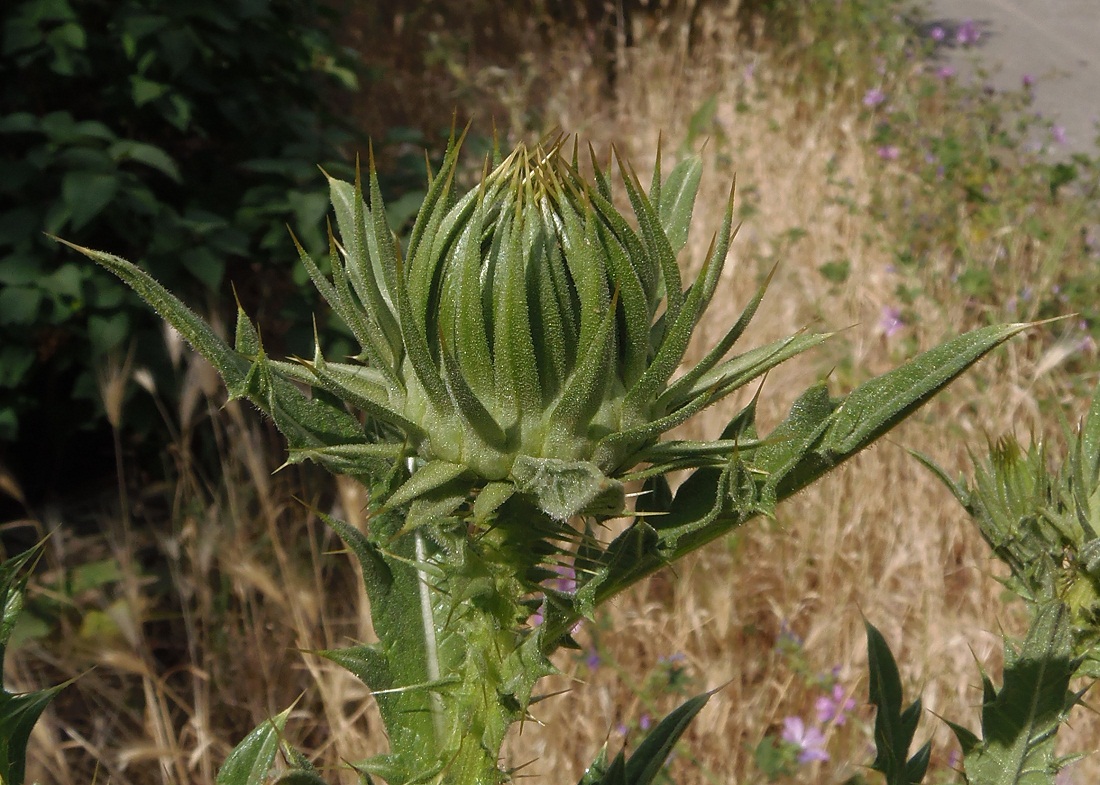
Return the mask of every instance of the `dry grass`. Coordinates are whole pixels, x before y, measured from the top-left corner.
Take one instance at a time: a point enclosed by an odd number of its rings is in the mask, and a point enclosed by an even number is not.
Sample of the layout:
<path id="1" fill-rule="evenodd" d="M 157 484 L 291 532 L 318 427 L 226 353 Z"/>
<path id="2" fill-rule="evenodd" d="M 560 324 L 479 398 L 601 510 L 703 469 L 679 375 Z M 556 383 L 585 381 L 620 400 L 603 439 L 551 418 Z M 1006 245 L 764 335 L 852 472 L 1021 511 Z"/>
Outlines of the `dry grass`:
<path id="1" fill-rule="evenodd" d="M 862 703 L 866 692 L 863 617 L 882 629 L 902 665 L 904 682 L 935 713 L 975 725 L 977 661 L 996 669 L 1002 628 L 1020 630 L 1020 608 L 1003 603 L 985 544 L 942 487 L 898 446 L 920 449 L 956 473 L 966 468 L 966 445 L 981 446 L 985 433 L 1050 429 L 1036 401 L 1065 399 L 1067 387 L 1057 368 L 1043 371 L 1041 342 L 1021 340 L 1000 352 L 909 425 L 782 508 L 775 521 L 758 521 L 628 592 L 580 634 L 602 657 L 594 671 L 572 656 L 560 658 L 563 675 L 546 686 L 570 692 L 542 703 L 507 746 L 507 761 L 544 780 L 574 781 L 605 739 L 619 743 L 618 724 L 672 708 L 676 696 L 658 696 L 643 683 L 660 658 L 680 653 L 696 688 L 722 687 L 687 736 L 673 769 L 678 784 L 763 782 L 750 750 L 787 715 L 811 716 L 817 691 L 805 675 L 837 669 L 839 683 Z M 38 596 L 58 603 L 59 631 L 16 652 L 7 678 L 24 688 L 79 676 L 39 723 L 31 746 L 30 779 L 45 783 L 212 783 L 217 765 L 246 730 L 300 697 L 289 733 L 327 769 L 384 749 L 385 742 L 366 690 L 350 676 L 301 650 L 328 648 L 371 635 L 353 565 L 312 511 L 333 509 L 354 519 L 361 503 L 355 489 L 299 468 L 271 474 L 282 458 L 277 442 L 235 403 L 224 406 L 206 367 L 184 359 L 189 405 L 167 416 L 179 433 L 169 452 L 177 483 L 144 489 L 130 500 L 131 516 L 102 516 L 103 536 L 67 537 L 67 520 L 39 520 L 52 534 L 46 571 L 35 580 Z M 660 131 L 666 151 L 700 144 L 687 120 L 712 101 L 706 176 L 685 264 L 700 260 L 734 174 L 751 212 L 738 239 L 722 293 L 700 334 L 701 346 L 715 339 L 777 261 L 782 262 L 748 342 L 756 343 L 806 327 L 847 327 L 824 352 L 771 374 L 759 412 L 765 428 L 782 418 L 795 393 L 835 368 L 830 383 L 844 389 L 975 321 L 962 298 L 926 301 L 927 317 L 902 338 L 886 338 L 877 321 L 892 292 L 882 225 L 869 218 L 870 184 L 882 168 L 866 141 L 868 129 L 843 86 L 812 115 L 762 54 L 737 49 L 726 14 L 709 10 L 693 50 L 677 25 L 640 32 L 635 48 L 623 54 L 614 100 L 608 101 L 599 67 L 564 44 L 544 56 L 537 81 L 543 127 L 531 128 L 528 113 L 510 112 L 513 136 L 560 127 L 604 149 L 613 142 L 638 163 L 650 159 Z M 862 707 L 828 742 L 832 760 L 801 773 L 800 782 L 838 783 L 868 761 L 869 713 Z M 190 432 L 212 427 L 221 446 L 221 474 L 206 478 L 189 458 Z M 125 566 L 121 579 L 66 596 L 75 567 L 102 558 Z M 1090 750 L 1100 736 L 1100 723 L 1081 711 L 1066 735 L 1067 746 Z M 934 767 L 943 768 L 953 747 L 941 722 L 928 714 L 919 736 L 935 735 Z M 714 435 L 738 405 L 732 400 L 689 425 L 691 435 Z M 840 256 L 852 263 L 849 283 L 830 285 L 816 268 Z M 836 203 L 827 182 L 849 180 L 855 209 Z M 797 652 L 776 645 L 794 634 L 804 643 Z"/>

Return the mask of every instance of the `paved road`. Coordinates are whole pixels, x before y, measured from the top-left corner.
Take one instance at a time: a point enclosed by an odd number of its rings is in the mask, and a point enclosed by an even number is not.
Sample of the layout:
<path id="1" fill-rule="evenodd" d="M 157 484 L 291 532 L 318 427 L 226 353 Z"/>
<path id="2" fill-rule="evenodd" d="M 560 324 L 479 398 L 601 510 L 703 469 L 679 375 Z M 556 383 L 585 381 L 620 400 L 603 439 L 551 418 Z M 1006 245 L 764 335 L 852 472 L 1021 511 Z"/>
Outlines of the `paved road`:
<path id="1" fill-rule="evenodd" d="M 980 34 L 977 44 L 971 47 L 944 46 L 943 53 L 966 74 L 974 54 L 978 55 L 985 66 L 996 72 L 990 82 L 999 88 L 1018 88 L 1025 74 L 1034 77 L 1035 108 L 1065 129 L 1065 150 L 1098 153 L 1096 124 L 1100 119 L 1100 0 L 925 0 L 929 21 L 947 31 L 946 44 L 953 44 L 955 32 L 968 20 L 972 20 Z"/>

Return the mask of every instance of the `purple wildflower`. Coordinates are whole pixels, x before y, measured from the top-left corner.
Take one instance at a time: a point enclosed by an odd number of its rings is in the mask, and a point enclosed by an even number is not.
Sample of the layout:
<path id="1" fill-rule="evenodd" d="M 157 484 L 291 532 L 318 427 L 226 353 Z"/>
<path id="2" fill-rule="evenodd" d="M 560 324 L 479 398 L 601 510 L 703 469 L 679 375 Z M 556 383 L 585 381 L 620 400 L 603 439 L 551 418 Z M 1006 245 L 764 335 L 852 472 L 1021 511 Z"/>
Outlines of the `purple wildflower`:
<path id="1" fill-rule="evenodd" d="M 941 66 L 937 71 L 937 76 L 942 80 L 946 81 L 952 79 L 957 73 L 955 68 L 949 65 Z"/>
<path id="2" fill-rule="evenodd" d="M 955 38 L 958 44 L 964 46 L 975 44 L 980 40 L 981 33 L 977 26 L 973 20 L 967 19 L 956 29 Z"/>
<path id="3" fill-rule="evenodd" d="M 797 758 L 799 763 L 807 763 L 815 761 L 829 761 L 829 755 L 824 749 L 824 736 L 819 728 L 813 727 L 807 727 L 802 719 L 796 716 L 791 716 L 783 720 L 784 729 L 781 735 L 782 740 L 798 747 L 799 753 Z"/>
<path id="4" fill-rule="evenodd" d="M 837 683 L 833 688 L 830 695 L 821 696 L 814 702 L 819 724 L 826 724 L 831 722 L 837 725 L 845 724 L 847 717 L 847 713 L 853 710 L 856 704 L 854 699 L 846 696 L 844 689 Z"/>
<path id="5" fill-rule="evenodd" d="M 938 25 L 931 28 L 929 34 L 932 40 L 936 42 L 941 42 L 946 38 L 946 33 L 943 27 Z"/>
<path id="6" fill-rule="evenodd" d="M 881 159 L 888 161 L 896 160 L 899 156 L 900 152 L 898 147 L 894 145 L 885 145 L 878 148 L 877 153 Z"/>
<path id="7" fill-rule="evenodd" d="M 896 307 L 884 305 L 879 325 L 883 333 L 887 338 L 891 337 L 903 328 L 905 324 L 902 318 L 901 313 Z"/>
<path id="8" fill-rule="evenodd" d="M 1058 125 L 1054 125 L 1051 130 L 1052 139 L 1056 144 L 1065 145 L 1067 140 L 1066 130 L 1064 126 Z"/>
<path id="9" fill-rule="evenodd" d="M 643 713 L 639 719 L 639 726 L 641 730 L 646 731 L 650 729 L 651 723 L 651 719 L 648 713 Z"/>
<path id="10" fill-rule="evenodd" d="M 596 671 L 601 663 L 601 658 L 597 650 L 593 648 L 589 650 L 584 661 L 587 667 L 590 671 Z"/>
<path id="11" fill-rule="evenodd" d="M 885 102 L 886 98 L 884 91 L 878 88 L 869 89 L 862 100 L 863 105 L 872 108 L 876 107 Z"/>
<path id="12" fill-rule="evenodd" d="M 1024 89 L 1030 89 L 1034 86 L 1035 82 L 1035 78 L 1029 73 L 1024 73 L 1022 76 L 1022 85 Z"/>

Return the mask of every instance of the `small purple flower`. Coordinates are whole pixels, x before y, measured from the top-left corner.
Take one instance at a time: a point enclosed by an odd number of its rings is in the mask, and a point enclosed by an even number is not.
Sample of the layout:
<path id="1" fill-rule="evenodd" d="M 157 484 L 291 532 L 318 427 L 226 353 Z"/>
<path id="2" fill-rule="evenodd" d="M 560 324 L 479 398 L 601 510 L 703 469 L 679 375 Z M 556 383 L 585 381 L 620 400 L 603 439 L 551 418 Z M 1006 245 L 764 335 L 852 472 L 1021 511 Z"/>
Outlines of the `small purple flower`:
<path id="1" fill-rule="evenodd" d="M 648 731 L 651 725 L 651 719 L 648 713 L 643 713 L 639 719 L 639 728 L 644 731 Z"/>
<path id="2" fill-rule="evenodd" d="M 807 727 L 802 719 L 796 716 L 791 716 L 783 720 L 784 729 L 781 735 L 782 740 L 799 747 L 798 763 L 804 763 L 829 760 L 829 755 L 824 749 L 824 736 L 818 727 Z"/>
<path id="3" fill-rule="evenodd" d="M 882 160 L 890 161 L 895 160 L 899 157 L 900 151 L 898 147 L 894 145 L 885 145 L 878 148 L 877 153 Z"/>
<path id="4" fill-rule="evenodd" d="M 1024 89 L 1030 89 L 1034 86 L 1035 82 L 1034 76 L 1029 73 L 1024 73 L 1022 76 L 1022 85 Z"/>
<path id="5" fill-rule="evenodd" d="M 946 38 L 946 33 L 943 27 L 938 25 L 931 28 L 929 34 L 932 40 L 936 42 L 941 42 Z"/>
<path id="6" fill-rule="evenodd" d="M 977 43 L 982 34 L 973 20 L 967 19 L 956 29 L 955 37 L 958 44 L 964 46 L 968 46 Z"/>
<path id="7" fill-rule="evenodd" d="M 601 663 L 601 659 L 597 650 L 593 648 L 588 651 L 585 660 L 585 664 L 590 671 L 594 671 L 598 669 Z"/>
<path id="8" fill-rule="evenodd" d="M 1065 145 L 1067 141 L 1067 136 L 1065 127 L 1060 125 L 1054 125 L 1051 130 L 1051 135 L 1054 142 L 1060 145 Z"/>
<path id="9" fill-rule="evenodd" d="M 891 337 L 903 328 L 905 325 L 899 310 L 892 306 L 883 306 L 879 327 L 887 338 Z"/>
<path id="10" fill-rule="evenodd" d="M 955 77 L 956 73 L 957 73 L 955 68 L 949 65 L 941 66 L 937 71 L 937 75 L 942 81 L 947 81 Z"/>
<path id="11" fill-rule="evenodd" d="M 863 105 L 872 108 L 877 107 L 886 101 L 886 94 L 880 88 L 873 88 L 868 90 L 862 101 Z"/>
<path id="12" fill-rule="evenodd" d="M 837 725 L 845 724 L 847 717 L 847 713 L 852 711 L 856 707 L 855 699 L 846 696 L 844 689 L 837 683 L 829 695 L 819 697 L 815 702 L 815 708 L 820 725 L 832 722 Z"/>

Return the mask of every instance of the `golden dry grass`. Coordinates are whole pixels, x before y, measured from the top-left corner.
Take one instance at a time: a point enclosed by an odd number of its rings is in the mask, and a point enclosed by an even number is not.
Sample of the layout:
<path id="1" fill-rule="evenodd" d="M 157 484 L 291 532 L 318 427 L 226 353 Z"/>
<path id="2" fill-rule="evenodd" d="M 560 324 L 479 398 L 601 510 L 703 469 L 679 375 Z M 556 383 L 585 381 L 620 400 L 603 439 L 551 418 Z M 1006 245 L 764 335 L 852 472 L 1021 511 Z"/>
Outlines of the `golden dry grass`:
<path id="1" fill-rule="evenodd" d="M 1022 339 L 997 353 L 914 421 L 781 509 L 775 521 L 757 521 L 628 592 L 578 635 L 602 660 L 594 671 L 573 655 L 560 657 L 563 676 L 548 681 L 546 691 L 569 690 L 540 704 L 507 746 L 507 762 L 539 781 L 574 782 L 605 739 L 620 743 L 619 725 L 672 708 L 677 701 L 644 685 L 663 657 L 680 654 L 694 689 L 721 687 L 687 735 L 672 770 L 679 784 L 763 782 L 750 750 L 787 715 L 811 716 L 818 691 L 807 677 L 835 669 L 840 685 L 861 704 L 852 720 L 829 736 L 830 761 L 800 771 L 798 782 L 838 783 L 870 761 L 863 617 L 877 625 L 895 649 L 910 696 L 920 692 L 928 709 L 918 737 L 935 736 L 934 767 L 943 769 L 954 746 L 935 713 L 975 726 L 979 662 L 997 672 L 1001 629 L 1020 630 L 1020 608 L 1003 603 L 986 546 L 947 492 L 901 446 L 925 451 L 955 474 L 967 467 L 966 447 L 981 449 L 985 433 L 1050 431 L 1038 401 L 1062 400 L 1072 420 L 1082 412 L 1040 341 Z M 132 500 L 134 525 L 107 518 L 104 536 L 77 540 L 56 529 L 36 592 L 45 593 L 74 566 L 103 557 L 131 567 L 122 581 L 58 599 L 83 615 L 60 614 L 61 632 L 15 652 L 8 681 L 27 688 L 79 676 L 44 717 L 32 739 L 29 780 L 45 783 L 213 783 L 215 768 L 245 731 L 300 697 L 288 732 L 338 782 L 341 762 L 384 750 L 386 743 L 364 686 L 305 650 L 336 646 L 371 635 L 353 565 L 310 507 L 356 517 L 362 503 L 355 488 L 298 468 L 273 475 L 282 451 L 250 413 L 222 402 L 207 369 L 191 361 L 189 405 L 168 415 L 181 432 L 170 452 L 179 484 L 145 489 Z M 781 418 L 797 392 L 833 370 L 830 383 L 842 390 L 975 321 L 965 302 L 943 287 L 921 302 L 927 316 L 900 336 L 886 337 L 877 322 L 893 291 L 883 225 L 869 217 L 870 186 L 883 167 L 866 141 L 869 129 L 841 86 L 811 114 L 763 53 L 738 50 L 728 13 L 711 10 L 693 50 L 676 24 L 640 31 L 636 47 L 622 55 L 614 100 L 608 101 L 597 66 L 564 41 L 544 55 L 535 81 L 542 125 L 532 129 L 528 113 L 511 112 L 507 130 L 513 137 L 561 128 L 605 149 L 613 142 L 642 168 L 662 135 L 665 152 L 700 145 L 687 120 L 711 100 L 706 174 L 685 266 L 701 258 L 735 175 L 751 212 L 737 241 L 725 281 L 694 351 L 716 339 L 772 267 L 781 264 L 747 343 L 758 343 L 806 327 L 845 328 L 824 351 L 770 374 L 759 411 L 765 430 Z M 188 461 L 188 432 L 213 427 L 222 448 L 222 476 L 205 477 Z M 1065 735 L 1066 746 L 1091 751 L 1100 735 L 1100 722 L 1081 710 Z M 718 406 L 684 429 L 694 436 L 714 436 L 743 399 Z M 829 284 L 817 266 L 840 256 L 852 264 L 848 284 Z M 828 181 L 849 180 L 854 208 L 836 203 Z M 793 634 L 803 641 L 798 652 L 776 645 Z M 42 520 L 44 530 L 66 522 Z"/>

